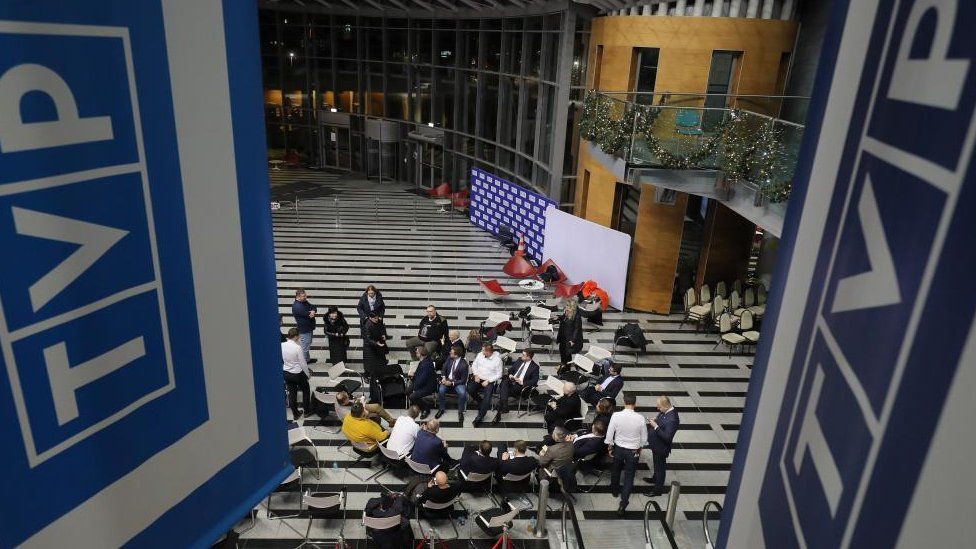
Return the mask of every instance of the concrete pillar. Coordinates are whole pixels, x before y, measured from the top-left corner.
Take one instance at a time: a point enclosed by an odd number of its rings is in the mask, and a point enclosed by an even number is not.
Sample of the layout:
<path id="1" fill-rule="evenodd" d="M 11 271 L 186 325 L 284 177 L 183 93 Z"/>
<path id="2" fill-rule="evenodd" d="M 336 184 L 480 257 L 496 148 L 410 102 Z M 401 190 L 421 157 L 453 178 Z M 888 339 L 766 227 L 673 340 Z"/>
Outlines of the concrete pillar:
<path id="1" fill-rule="evenodd" d="M 656 15 L 662 16 L 666 16 L 668 8 L 668 2 L 662 1 L 657 4 Z"/>
<path id="2" fill-rule="evenodd" d="M 772 15 L 775 2 L 775 0 L 764 0 L 762 11 L 762 19 L 772 19 Z"/>
<path id="3" fill-rule="evenodd" d="M 646 4 L 642 6 L 641 7 L 641 15 L 644 16 L 648 16 L 652 15 L 652 8 L 650 4 Z"/>
<path id="4" fill-rule="evenodd" d="M 730 6 L 729 17 L 739 17 L 741 10 L 741 0 L 730 0 Z"/>
<path id="5" fill-rule="evenodd" d="M 684 16 L 687 3 L 687 0 L 678 0 L 676 10 L 674 15 L 680 16 Z"/>
<path id="6" fill-rule="evenodd" d="M 634 16 L 639 15 L 638 10 L 640 9 L 636 6 L 632 6 L 629 10 L 629 15 Z"/>
<path id="7" fill-rule="evenodd" d="M 695 0 L 692 15 L 696 17 L 703 17 L 704 13 L 705 0 Z"/>

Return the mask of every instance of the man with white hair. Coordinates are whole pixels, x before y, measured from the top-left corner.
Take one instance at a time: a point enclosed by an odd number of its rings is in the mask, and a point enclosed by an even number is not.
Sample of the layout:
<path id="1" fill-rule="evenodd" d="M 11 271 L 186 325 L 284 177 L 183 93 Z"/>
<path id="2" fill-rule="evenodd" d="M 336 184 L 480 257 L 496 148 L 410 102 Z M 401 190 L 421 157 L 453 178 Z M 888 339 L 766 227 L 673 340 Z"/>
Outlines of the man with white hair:
<path id="1" fill-rule="evenodd" d="M 576 391 L 576 385 L 571 382 L 564 382 L 563 387 L 563 395 L 549 403 L 549 407 L 544 416 L 547 431 L 551 431 L 554 426 L 563 427 L 566 421 L 581 416 L 581 400 Z"/>

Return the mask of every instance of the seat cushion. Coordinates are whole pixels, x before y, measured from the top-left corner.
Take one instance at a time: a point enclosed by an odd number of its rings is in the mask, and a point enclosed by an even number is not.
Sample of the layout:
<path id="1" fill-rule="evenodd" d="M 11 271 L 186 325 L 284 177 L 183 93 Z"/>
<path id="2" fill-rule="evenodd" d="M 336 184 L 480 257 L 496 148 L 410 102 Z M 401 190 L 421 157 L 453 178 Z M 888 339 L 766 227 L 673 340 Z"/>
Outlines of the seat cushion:
<path id="1" fill-rule="evenodd" d="M 765 310 L 765 305 L 757 305 L 759 306 L 755 306 L 749 307 L 749 310 L 756 316 L 761 316 L 764 314 Z"/>
<path id="2" fill-rule="evenodd" d="M 742 336 L 747 340 L 753 343 L 758 342 L 760 332 L 756 331 L 747 331 L 742 333 Z"/>
<path id="3" fill-rule="evenodd" d="M 734 333 L 727 333 L 722 335 L 722 340 L 730 344 L 735 345 L 743 343 L 747 339 L 741 335 Z"/>
<path id="4" fill-rule="evenodd" d="M 689 310 L 690 313 L 700 316 L 704 316 L 710 313 L 710 307 L 703 305 L 695 305 L 697 306 L 692 306 Z"/>

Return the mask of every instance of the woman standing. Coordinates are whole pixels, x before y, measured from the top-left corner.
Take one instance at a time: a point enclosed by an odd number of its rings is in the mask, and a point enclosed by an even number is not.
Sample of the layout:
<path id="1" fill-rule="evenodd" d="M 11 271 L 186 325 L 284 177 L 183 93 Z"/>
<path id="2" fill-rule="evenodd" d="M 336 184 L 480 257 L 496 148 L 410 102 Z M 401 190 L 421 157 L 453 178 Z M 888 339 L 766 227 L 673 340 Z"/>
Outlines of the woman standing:
<path id="1" fill-rule="evenodd" d="M 359 317 L 363 337 L 365 338 L 368 320 L 371 314 L 375 313 L 381 318 L 385 316 L 385 303 L 381 293 L 373 285 L 369 285 L 361 296 L 357 305 L 357 310 Z"/>
<path id="2" fill-rule="evenodd" d="M 347 351 L 349 344 L 349 339 L 347 334 L 349 327 L 342 312 L 335 306 L 330 306 L 327 312 L 324 322 L 324 329 L 328 339 L 329 345 L 330 363 L 336 364 L 347 361 Z"/>
<path id="3" fill-rule="evenodd" d="M 560 354 L 560 359 L 562 364 L 567 364 L 571 361 L 574 354 L 580 352 L 583 347 L 583 339 L 582 318 L 577 309 L 578 306 L 575 298 L 568 300 L 564 313 L 560 318 L 560 323 L 557 338 Z"/>
<path id="4" fill-rule="evenodd" d="M 364 370 L 368 377 L 372 377 L 374 369 L 379 368 L 385 365 L 387 361 L 386 356 L 389 350 L 387 346 L 387 332 L 381 317 L 376 312 L 370 312 L 363 334 L 363 348 Z"/>

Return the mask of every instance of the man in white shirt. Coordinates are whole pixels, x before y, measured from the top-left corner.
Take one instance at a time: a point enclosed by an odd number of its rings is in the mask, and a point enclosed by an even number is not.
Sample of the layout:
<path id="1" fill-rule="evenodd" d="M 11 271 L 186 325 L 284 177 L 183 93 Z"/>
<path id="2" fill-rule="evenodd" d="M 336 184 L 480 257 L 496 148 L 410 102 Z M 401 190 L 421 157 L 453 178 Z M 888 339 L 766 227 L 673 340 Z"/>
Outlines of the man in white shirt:
<path id="1" fill-rule="evenodd" d="M 391 431 L 387 444 L 387 449 L 394 451 L 401 455 L 407 454 L 413 447 L 418 432 L 420 428 L 416 421 L 420 412 L 419 407 L 415 405 L 411 405 L 407 410 L 407 415 L 398 417 Z"/>
<path id="2" fill-rule="evenodd" d="M 281 343 L 284 380 L 288 391 L 289 403 L 292 413 L 293 419 L 298 420 L 301 416 L 297 401 L 297 395 L 299 388 L 303 395 L 303 410 L 306 415 L 311 413 L 310 401 L 311 397 L 309 383 L 310 373 L 303 350 L 299 343 L 300 334 L 298 328 L 291 328 L 288 332 L 286 341 Z"/>
<path id="3" fill-rule="evenodd" d="M 640 454 L 641 448 L 647 444 L 648 437 L 645 417 L 636 412 L 636 397 L 632 392 L 624 395 L 624 409 L 612 415 L 607 430 L 605 441 L 613 458 L 610 483 L 613 498 L 620 496 L 621 501 L 617 511 L 618 516 L 623 516 L 629 501 L 629 497 L 633 487 L 635 473 Z M 623 480 L 621 485 L 621 474 L 623 470 Z"/>
<path id="4" fill-rule="evenodd" d="M 485 343 L 482 347 L 482 352 L 477 355 L 471 366 L 471 371 L 473 378 L 469 383 L 467 391 L 472 398 L 477 398 L 481 394 L 481 400 L 478 414 L 473 423 L 476 428 L 483 420 L 491 404 L 496 382 L 503 376 L 503 365 L 500 353 L 494 351 L 491 343 Z"/>

